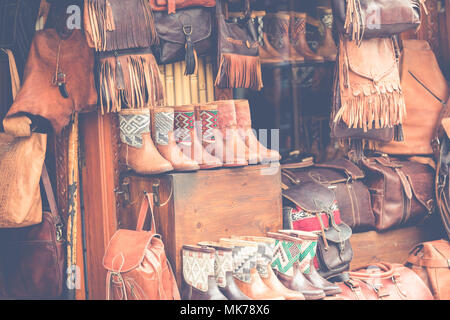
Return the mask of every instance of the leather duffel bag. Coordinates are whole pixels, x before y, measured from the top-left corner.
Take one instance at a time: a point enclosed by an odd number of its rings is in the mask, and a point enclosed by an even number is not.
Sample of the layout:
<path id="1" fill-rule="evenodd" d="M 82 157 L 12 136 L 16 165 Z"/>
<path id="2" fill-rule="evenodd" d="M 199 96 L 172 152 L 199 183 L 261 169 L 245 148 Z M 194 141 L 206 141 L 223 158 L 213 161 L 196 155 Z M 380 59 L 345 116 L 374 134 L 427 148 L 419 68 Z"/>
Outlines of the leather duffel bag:
<path id="1" fill-rule="evenodd" d="M 352 162 L 344 158 L 317 164 L 304 168 L 293 169 L 283 168 L 282 171 L 283 175 L 282 179 L 285 184 L 289 183 L 293 183 L 297 184 L 306 181 L 313 181 L 326 186 L 333 190 L 339 207 L 341 217 L 344 222 L 351 227 L 353 232 L 359 232 L 371 230 L 375 229 L 375 218 L 372 210 L 370 196 L 368 189 L 363 182 L 364 174 L 361 169 Z"/>
<path id="2" fill-rule="evenodd" d="M 366 172 L 365 183 L 368 188 L 371 195 L 372 208 L 375 218 L 375 226 L 378 231 L 382 231 L 401 226 L 416 224 L 420 223 L 433 213 L 435 205 L 434 188 L 434 171 L 431 166 L 414 161 L 402 160 L 395 158 L 390 158 L 387 154 L 382 154 L 371 157 L 362 159 L 361 164 Z"/>
<path id="3" fill-rule="evenodd" d="M 450 300 L 450 243 L 446 240 L 442 239 L 437 241 L 426 242 L 419 244 L 412 249 L 405 265 L 411 269 L 427 284 L 436 300 Z"/>
<path id="4" fill-rule="evenodd" d="M 429 289 L 417 274 L 403 265 L 399 264 L 393 264 L 385 262 L 382 262 L 371 265 L 366 265 L 348 273 L 349 277 L 345 282 L 338 283 L 343 293 L 337 295 L 337 297 L 346 300 L 434 300 L 432 295 Z"/>

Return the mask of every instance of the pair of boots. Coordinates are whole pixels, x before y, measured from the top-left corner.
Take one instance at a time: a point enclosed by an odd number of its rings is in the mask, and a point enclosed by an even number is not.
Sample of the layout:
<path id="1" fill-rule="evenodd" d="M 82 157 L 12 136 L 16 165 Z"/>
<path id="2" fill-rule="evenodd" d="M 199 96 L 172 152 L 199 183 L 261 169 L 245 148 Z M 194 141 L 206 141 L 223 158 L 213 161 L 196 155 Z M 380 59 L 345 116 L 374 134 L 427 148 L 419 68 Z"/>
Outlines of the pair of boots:
<path id="1" fill-rule="evenodd" d="M 226 100 L 213 102 L 202 105 L 191 105 L 171 107 L 159 107 L 143 109 L 124 109 L 119 114 L 121 146 L 120 155 L 120 161 L 130 169 L 140 174 L 158 174 L 170 171 L 192 171 L 222 167 L 233 167 L 268 162 L 277 162 L 281 158 L 277 151 L 267 149 L 258 141 L 251 128 L 251 118 L 249 105 L 247 100 Z"/>

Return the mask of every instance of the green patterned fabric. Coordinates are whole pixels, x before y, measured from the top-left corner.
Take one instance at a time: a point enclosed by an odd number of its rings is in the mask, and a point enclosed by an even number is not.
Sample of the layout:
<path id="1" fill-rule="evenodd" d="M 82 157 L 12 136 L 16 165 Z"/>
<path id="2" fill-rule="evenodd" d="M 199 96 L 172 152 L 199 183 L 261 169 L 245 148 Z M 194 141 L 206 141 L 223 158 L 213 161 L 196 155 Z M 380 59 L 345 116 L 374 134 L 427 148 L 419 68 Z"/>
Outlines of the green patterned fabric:
<path id="1" fill-rule="evenodd" d="M 272 268 L 276 269 L 280 272 L 287 275 L 293 275 L 293 271 L 292 266 L 298 261 L 301 272 L 305 274 L 309 274 L 311 270 L 310 269 L 312 259 L 315 257 L 317 245 L 317 241 L 309 241 L 304 240 L 300 243 L 293 242 L 289 241 L 285 241 L 277 240 L 275 244 L 274 253 L 273 251 Z"/>

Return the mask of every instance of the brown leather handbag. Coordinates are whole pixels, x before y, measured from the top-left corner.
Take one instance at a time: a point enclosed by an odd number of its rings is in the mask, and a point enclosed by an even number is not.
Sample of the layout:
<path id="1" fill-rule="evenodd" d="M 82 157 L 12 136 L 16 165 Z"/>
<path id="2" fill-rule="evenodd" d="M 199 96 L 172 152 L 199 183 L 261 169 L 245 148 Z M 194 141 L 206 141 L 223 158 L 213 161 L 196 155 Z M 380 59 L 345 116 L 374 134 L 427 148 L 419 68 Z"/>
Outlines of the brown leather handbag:
<path id="1" fill-rule="evenodd" d="M 107 300 L 180 300 L 180 295 L 170 263 L 167 258 L 161 236 L 155 233 L 156 227 L 153 212 L 153 194 L 145 193 L 145 197 L 142 201 L 139 215 L 136 230 L 131 230 L 121 229 L 116 232 L 111 239 L 106 250 L 103 260 L 103 266 L 107 269 L 106 292 Z M 149 210 L 151 217 L 151 229 L 145 232 L 143 229 L 147 216 Z"/>
<path id="2" fill-rule="evenodd" d="M 165 11 L 169 14 L 175 13 L 177 9 L 180 9 L 188 7 L 213 7 L 217 4 L 215 0 L 150 0 L 151 8 L 155 11 Z"/>
<path id="3" fill-rule="evenodd" d="M 363 184 L 364 172 L 352 162 L 343 158 L 324 163 L 319 163 L 307 168 L 293 169 L 282 168 L 282 180 L 285 184 L 290 181 L 297 184 L 307 181 L 314 181 L 326 186 L 334 191 L 337 202 L 339 207 L 341 218 L 345 223 L 351 227 L 353 232 L 359 232 L 371 230 L 375 228 L 375 218 L 372 209 L 370 196 L 368 188 Z"/>
<path id="4" fill-rule="evenodd" d="M 419 244 L 412 249 L 405 265 L 414 271 L 430 289 L 433 295 L 436 300 L 450 300 L 450 243 L 446 240 L 442 239 L 437 241 L 426 242 Z"/>
<path id="5" fill-rule="evenodd" d="M 414 161 L 409 161 L 392 158 L 384 154 L 362 159 L 362 166 L 366 172 L 365 182 L 371 194 L 372 209 L 375 216 L 375 225 L 378 232 L 400 226 L 415 224 L 419 223 L 433 213 L 435 207 L 434 188 L 434 181 L 435 173 L 431 166 Z"/>
<path id="6" fill-rule="evenodd" d="M 1 270 L 3 274 L 4 288 L 7 298 L 22 299 L 51 299 L 60 298 L 63 292 L 65 259 L 65 244 L 63 229 L 63 223 L 58 211 L 51 183 L 45 165 L 42 170 L 42 181 L 50 208 L 50 212 L 44 211 L 42 215 L 42 220 L 40 224 L 24 228 L 4 229 L 0 230 L 0 236 Z"/>
<path id="7" fill-rule="evenodd" d="M 349 279 L 344 282 L 339 283 L 342 293 L 337 295 L 337 297 L 345 300 L 434 300 L 430 291 L 423 281 L 410 269 L 400 264 L 393 264 L 385 262 L 371 264 L 359 268 L 348 273 Z"/>

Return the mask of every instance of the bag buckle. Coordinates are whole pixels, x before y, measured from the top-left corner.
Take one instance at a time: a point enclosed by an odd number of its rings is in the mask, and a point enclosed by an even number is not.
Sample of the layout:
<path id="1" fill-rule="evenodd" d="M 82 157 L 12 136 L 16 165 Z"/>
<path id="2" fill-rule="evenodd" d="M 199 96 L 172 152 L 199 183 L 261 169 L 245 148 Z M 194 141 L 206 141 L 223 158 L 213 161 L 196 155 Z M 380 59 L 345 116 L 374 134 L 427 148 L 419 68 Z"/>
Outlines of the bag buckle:
<path id="1" fill-rule="evenodd" d="M 56 240 L 58 241 L 62 241 L 63 239 L 63 225 L 62 223 L 58 223 L 58 225 L 57 223 L 55 227 L 56 229 Z"/>
<path id="2" fill-rule="evenodd" d="M 183 27 L 183 31 L 186 36 L 188 36 L 192 35 L 192 29 L 193 29 L 191 25 L 184 25 Z"/>

